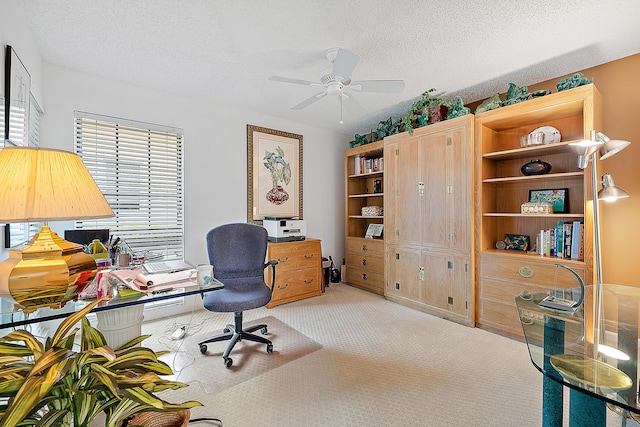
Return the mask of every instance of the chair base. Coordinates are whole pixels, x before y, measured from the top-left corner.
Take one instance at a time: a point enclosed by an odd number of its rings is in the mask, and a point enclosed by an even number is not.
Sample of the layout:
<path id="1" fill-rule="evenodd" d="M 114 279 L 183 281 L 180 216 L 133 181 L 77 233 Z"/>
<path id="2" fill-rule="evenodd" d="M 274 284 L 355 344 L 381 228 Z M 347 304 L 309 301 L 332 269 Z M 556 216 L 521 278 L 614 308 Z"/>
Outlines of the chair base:
<path id="1" fill-rule="evenodd" d="M 243 330 L 242 324 L 243 312 L 235 312 L 234 317 L 235 325 L 227 325 L 224 330 L 224 333 L 205 340 L 198 343 L 201 353 L 206 353 L 207 349 L 206 343 L 222 341 L 230 341 L 222 357 L 226 366 L 230 367 L 233 363 L 229 355 L 237 342 L 244 340 L 252 341 L 265 344 L 267 345 L 267 353 L 272 353 L 273 349 L 273 345 L 271 341 L 263 337 L 252 333 L 258 330 L 263 334 L 267 333 L 267 324 L 253 325 Z"/>

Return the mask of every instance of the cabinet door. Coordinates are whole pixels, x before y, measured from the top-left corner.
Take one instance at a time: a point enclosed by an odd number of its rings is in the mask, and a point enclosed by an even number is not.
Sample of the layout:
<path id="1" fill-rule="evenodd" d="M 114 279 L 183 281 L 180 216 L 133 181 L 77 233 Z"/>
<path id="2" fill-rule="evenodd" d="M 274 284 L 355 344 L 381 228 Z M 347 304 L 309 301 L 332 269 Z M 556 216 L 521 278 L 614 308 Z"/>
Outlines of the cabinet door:
<path id="1" fill-rule="evenodd" d="M 448 174 L 449 165 L 447 140 L 449 132 L 440 132 L 420 138 L 420 156 L 421 160 L 420 175 L 420 182 L 424 183 L 424 191 L 420 198 L 422 218 L 422 228 L 421 243 L 432 247 L 449 248 L 449 224 L 450 208 L 448 190 L 449 183 Z"/>
<path id="2" fill-rule="evenodd" d="M 420 181 L 424 182 L 425 188 L 422 204 L 423 220 L 422 244 L 431 248 L 454 249 L 470 252 L 470 244 L 472 205 L 471 207 L 472 175 L 471 158 L 466 126 L 461 126 L 451 130 L 443 131 L 426 136 L 420 141 L 421 175 Z"/>
<path id="3" fill-rule="evenodd" d="M 421 301 L 421 285 L 422 281 L 420 280 L 421 272 L 421 250 L 416 248 L 409 248 L 391 245 L 387 247 L 387 280 L 386 293 L 392 295 L 406 298 L 416 302 Z"/>
<path id="4" fill-rule="evenodd" d="M 436 253 L 425 251 L 423 257 L 423 263 L 425 270 L 423 290 L 423 299 L 424 303 L 430 306 L 449 311 L 462 316 L 467 316 L 468 304 L 471 286 L 470 279 L 470 265 L 468 257 L 458 256 L 442 253 Z"/>
<path id="5" fill-rule="evenodd" d="M 447 267 L 450 257 L 445 254 L 433 253 L 426 252 L 423 256 L 422 266 L 424 267 L 424 274 L 423 285 L 424 289 L 423 296 L 423 302 L 430 306 L 439 308 L 447 311 L 449 307 L 447 303 L 449 295 L 450 281 L 451 283 L 450 271 Z"/>
<path id="6" fill-rule="evenodd" d="M 395 231 L 397 242 L 405 244 L 420 244 L 420 239 L 421 217 L 420 212 L 421 208 L 420 203 L 419 173 L 418 138 L 412 138 L 397 145 L 393 158 L 395 165 L 395 177 L 391 178 L 395 181 L 394 193 L 390 194 L 392 202 L 395 202 L 395 223 L 396 227 Z"/>

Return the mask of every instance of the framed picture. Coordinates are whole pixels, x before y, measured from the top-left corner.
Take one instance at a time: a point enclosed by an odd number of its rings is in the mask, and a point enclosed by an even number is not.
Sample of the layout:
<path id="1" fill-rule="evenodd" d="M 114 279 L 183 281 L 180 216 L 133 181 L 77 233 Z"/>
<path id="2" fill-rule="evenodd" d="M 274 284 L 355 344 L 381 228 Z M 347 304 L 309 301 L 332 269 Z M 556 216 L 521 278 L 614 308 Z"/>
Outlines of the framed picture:
<path id="1" fill-rule="evenodd" d="M 568 188 L 563 188 L 561 189 L 551 189 L 533 190 L 529 190 L 529 202 L 543 202 L 550 203 L 553 207 L 553 213 L 568 213 Z"/>
<path id="2" fill-rule="evenodd" d="M 30 75 L 12 47 L 7 45 L 6 49 L 5 66 L 5 106 L 4 137 L 5 145 L 9 145 L 28 146 L 29 135 L 30 87 L 31 80 Z"/>
<path id="3" fill-rule="evenodd" d="M 247 124 L 247 222 L 261 224 L 264 217 L 291 218 L 303 219 L 302 186 L 303 136 L 291 133 Z"/>

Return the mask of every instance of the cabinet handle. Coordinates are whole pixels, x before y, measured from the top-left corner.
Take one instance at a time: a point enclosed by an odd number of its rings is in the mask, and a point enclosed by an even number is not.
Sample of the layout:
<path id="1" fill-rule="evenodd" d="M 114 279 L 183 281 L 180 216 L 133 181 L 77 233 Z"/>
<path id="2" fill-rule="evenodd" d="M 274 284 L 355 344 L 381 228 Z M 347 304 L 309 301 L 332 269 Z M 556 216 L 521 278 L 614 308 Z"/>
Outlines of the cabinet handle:
<path id="1" fill-rule="evenodd" d="M 304 278 L 304 283 L 307 284 L 309 284 L 313 282 L 314 280 L 313 278 L 309 280 L 305 279 Z"/>
<path id="2" fill-rule="evenodd" d="M 316 254 L 309 254 L 311 255 L 304 254 L 304 258 L 307 259 L 314 258 L 312 257 Z"/>
<path id="3" fill-rule="evenodd" d="M 366 259 L 362 259 L 361 263 L 364 267 L 365 266 L 367 265 L 367 261 Z"/>
<path id="4" fill-rule="evenodd" d="M 288 261 L 289 257 L 288 256 L 283 259 L 281 258 L 278 258 L 278 262 L 284 262 Z"/>
<path id="5" fill-rule="evenodd" d="M 526 266 L 523 266 L 519 268 L 518 272 L 522 277 L 526 278 L 530 278 L 534 276 L 534 272 L 530 267 Z"/>
<path id="6" fill-rule="evenodd" d="M 285 289 L 290 285 L 287 283 L 285 283 L 284 286 L 283 286 L 279 284 L 277 285 L 278 289 Z"/>
<path id="7" fill-rule="evenodd" d="M 362 251 L 366 251 L 368 250 L 367 245 L 362 245 Z"/>
<path id="8" fill-rule="evenodd" d="M 362 274 L 361 277 L 363 280 L 367 280 L 367 278 L 368 278 L 366 274 Z"/>

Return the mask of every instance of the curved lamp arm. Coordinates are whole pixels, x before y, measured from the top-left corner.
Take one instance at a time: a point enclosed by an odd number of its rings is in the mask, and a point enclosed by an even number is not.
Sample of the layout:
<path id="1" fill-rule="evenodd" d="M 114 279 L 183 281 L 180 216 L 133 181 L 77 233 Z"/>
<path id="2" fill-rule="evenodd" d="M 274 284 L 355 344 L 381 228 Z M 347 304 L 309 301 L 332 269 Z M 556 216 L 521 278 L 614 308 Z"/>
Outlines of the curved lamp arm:
<path id="1" fill-rule="evenodd" d="M 572 273 L 577 279 L 580 285 L 581 292 L 579 300 L 572 306 L 577 307 L 579 307 L 582 303 L 584 299 L 585 288 L 584 283 L 581 277 L 572 269 L 571 268 L 561 264 L 553 264 L 557 267 L 561 267 L 566 269 Z"/>

